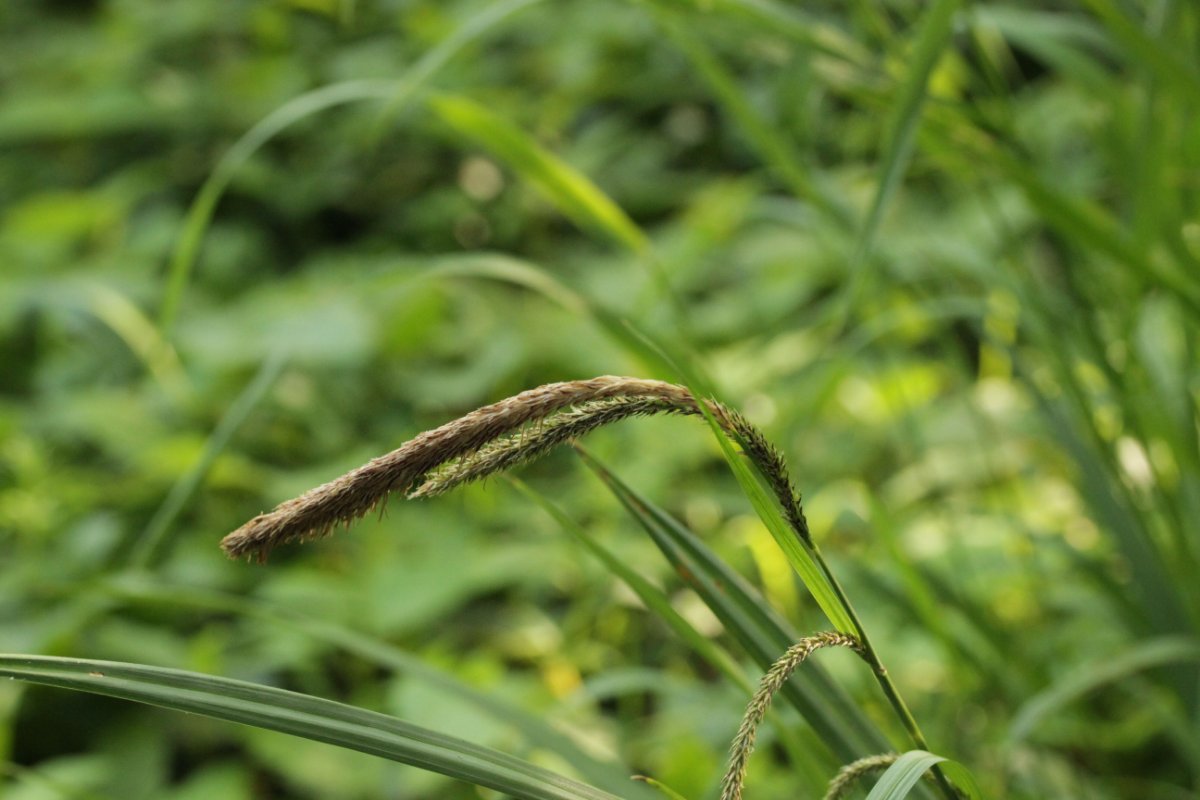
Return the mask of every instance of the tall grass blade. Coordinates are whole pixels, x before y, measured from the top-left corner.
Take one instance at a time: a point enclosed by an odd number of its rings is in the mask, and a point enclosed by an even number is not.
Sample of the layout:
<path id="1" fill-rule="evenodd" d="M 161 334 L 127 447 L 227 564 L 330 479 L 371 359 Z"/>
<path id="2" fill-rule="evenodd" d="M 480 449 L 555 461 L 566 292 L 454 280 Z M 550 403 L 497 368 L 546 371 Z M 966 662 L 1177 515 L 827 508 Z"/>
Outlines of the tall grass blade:
<path id="1" fill-rule="evenodd" d="M 1145 526 L 1145 521 L 1121 499 L 1119 479 L 1103 468 L 1104 459 L 1095 446 L 1090 446 L 1048 398 L 1039 395 L 1039 400 L 1059 439 L 1072 456 L 1080 471 L 1080 487 L 1084 497 L 1112 536 L 1116 545 L 1129 564 L 1133 579 L 1129 588 L 1139 601 L 1140 610 L 1153 629 L 1161 634 L 1188 633 L 1192 629 L 1188 611 L 1161 551 Z"/>
<path id="2" fill-rule="evenodd" d="M 518 491 L 545 511 L 569 534 L 637 595 L 640 600 L 707 663 L 747 692 L 753 691 L 753 685 L 739 665 L 710 639 L 702 634 L 676 611 L 665 594 L 612 553 L 541 493 L 534 490 L 524 483 L 510 476 L 509 480 Z"/>
<path id="3" fill-rule="evenodd" d="M 595 311 L 590 300 L 562 283 L 544 268 L 533 263 L 501 253 L 468 253 L 434 258 L 431 263 L 431 272 L 416 276 L 422 279 L 444 277 L 483 278 L 502 282 L 532 291 L 565 310 L 577 315 L 595 316 Z"/>
<path id="4" fill-rule="evenodd" d="M 811 551 L 813 546 L 797 498 L 789 498 L 796 507 L 799 527 L 794 529 L 783 517 L 780 503 L 772 499 L 764 484 L 772 479 L 759 468 L 752 470 L 734 450 L 732 442 L 705 404 L 699 402 L 698 407 L 713 433 L 724 457 L 744 493 L 751 502 L 753 508 L 826 616 L 840 631 L 861 634 L 851 617 L 849 610 L 839 597 L 829 579 L 817 564 Z M 664 353 L 662 358 L 674 368 L 675 373 L 682 376 L 685 384 L 694 397 L 701 398 L 716 395 L 711 383 L 689 363 L 677 362 Z"/>
<path id="5" fill-rule="evenodd" d="M 639 256 L 649 252 L 649 243 L 644 234 L 620 207 L 583 174 L 541 146 L 517 126 L 479 103 L 461 96 L 438 95 L 430 98 L 430 108 L 443 122 L 461 137 L 486 149 L 537 187 L 574 223 L 585 230 L 597 230 Z"/>
<path id="6" fill-rule="evenodd" d="M 666 347 L 635 326 L 633 322 L 619 313 L 575 291 L 556 279 L 544 267 L 503 254 L 485 253 L 456 255 L 434 259 L 433 267 L 437 275 L 455 277 L 474 277 L 498 280 L 534 291 L 570 312 L 588 316 L 608 338 L 642 363 L 650 374 L 666 379 L 677 374 L 677 360 L 666 355 Z"/>
<path id="7" fill-rule="evenodd" d="M 317 89 L 290 100 L 244 134 L 222 157 L 189 208 L 182 233 L 173 252 L 159 318 L 160 327 L 169 339 L 190 275 L 194 268 L 202 242 L 218 202 L 238 169 L 262 146 L 288 127 L 329 108 L 366 100 L 388 101 L 376 129 L 381 130 L 388 119 L 415 96 L 420 88 L 466 46 L 514 14 L 541 0 L 508 0 L 494 4 L 482 13 L 472 15 L 462 26 L 417 61 L 412 70 L 398 81 L 372 80 L 346 81 Z"/>
<path id="8" fill-rule="evenodd" d="M 832 195 L 821 186 L 810 172 L 795 155 L 793 146 L 778 132 L 775 126 L 756 111 L 733 77 L 704 43 L 690 32 L 675 14 L 659 13 L 655 15 L 670 38 L 693 65 L 700 77 L 706 83 L 754 148 L 762 156 L 764 163 L 774 170 L 794 195 L 813 204 L 841 227 L 848 229 L 853 227 L 853 217 L 849 208 L 835 200 Z"/>
<path id="9" fill-rule="evenodd" d="M 647 533 L 684 581 L 701 597 L 730 633 L 762 669 L 768 669 L 784 651 L 800 638 L 742 578 L 712 553 L 710 549 L 669 515 L 635 492 L 593 457 L 580 450 L 584 460 Z M 850 761 L 865 752 L 876 752 L 887 748 L 887 742 L 878 729 L 817 664 L 813 664 L 801 674 L 794 676 L 782 689 L 783 696 L 813 727 L 839 761 Z"/>
<path id="10" fill-rule="evenodd" d="M 735 13 L 746 19 L 755 21 L 762 29 L 775 33 L 782 33 L 822 54 L 859 67 L 866 67 L 871 59 L 870 51 L 841 29 L 807 13 L 800 8 L 769 0 L 694 0 L 691 4 L 701 11 L 715 10 L 726 13 Z"/>
<path id="11" fill-rule="evenodd" d="M 378 80 L 355 80 L 325 86 L 294 98 L 270 114 L 243 135 L 222 157 L 189 207 L 183 229 L 171 257 L 165 290 L 159 315 L 159 325 L 165 337 L 169 338 L 178 314 L 184 293 L 198 257 L 202 241 L 220 199 L 238 169 L 261 147 L 285 129 L 324 110 L 354 102 L 386 99 L 393 90 L 393 82 Z"/>
<path id="12" fill-rule="evenodd" d="M 1128 53 L 1130 62 L 1144 68 L 1149 68 L 1157 79 L 1172 87 L 1181 94 L 1179 102 L 1200 103 L 1200 73 L 1195 58 L 1182 58 L 1163 42 L 1150 35 L 1142 26 L 1130 18 L 1124 10 L 1111 0 L 1084 0 L 1084 5 L 1088 6 L 1105 24 L 1112 36 Z"/>
<path id="13" fill-rule="evenodd" d="M 908 75 L 899 87 L 898 96 L 886 126 L 886 135 L 878 185 L 868 214 L 859 232 L 850 264 L 849 278 L 840 315 L 843 320 L 852 312 L 866 275 L 877 235 L 886 209 L 896 192 L 911 158 L 922 110 L 933 70 L 950 41 L 953 18 L 959 6 L 958 0 L 935 0 L 924 12 L 918 26 Z"/>
<path id="14" fill-rule="evenodd" d="M 588 550 L 635 593 L 644 604 L 676 633 L 698 656 L 749 695 L 755 687 L 741 667 L 727 652 L 701 633 L 675 610 L 667 596 L 602 545 L 583 528 L 546 497 L 519 480 L 509 476 L 508 480 L 524 495 L 544 509 L 575 539 Z M 811 756 L 793 729 L 772 712 L 769 717 L 779 740 L 795 764 L 806 765 L 811 761 Z M 652 779 L 646 780 L 653 785 Z"/>
<path id="15" fill-rule="evenodd" d="M 616 800 L 615 796 L 494 750 L 416 726 L 389 716 L 322 699 L 266 686 L 196 673 L 129 663 L 23 655 L 0 655 L 0 675 L 43 685 L 99 694 L 277 731 L 397 761 L 530 800 Z"/>
<path id="16" fill-rule="evenodd" d="M 763 484 L 762 477 L 754 472 L 734 450 L 731 442 L 719 428 L 711 415 L 705 414 L 727 462 L 756 512 L 824 613 L 838 630 L 849 633 L 860 633 L 834 589 L 796 532 L 787 525 Z"/>
<path id="17" fill-rule="evenodd" d="M 1125 652 L 1114 656 L 1106 656 L 1075 671 L 1044 691 L 1029 699 L 1017 712 L 1010 726 L 1008 740 L 1011 745 L 1025 740 L 1041 722 L 1070 703 L 1097 689 L 1153 668 L 1183 662 L 1200 662 L 1200 640 L 1183 637 L 1162 637 L 1141 641 Z"/>
<path id="18" fill-rule="evenodd" d="M 163 338 L 160 330 L 133 301 L 112 287 L 102 284 L 96 284 L 86 289 L 87 307 L 121 339 L 173 402 L 180 404 L 185 402 L 189 386 L 189 380 L 174 347 Z"/>
<path id="19" fill-rule="evenodd" d="M 326 643 L 387 669 L 402 673 L 455 696 L 517 732 L 528 745 L 558 755 L 590 783 L 611 792 L 628 792 L 628 771 L 616 765 L 599 762 L 581 750 L 573 741 L 542 718 L 475 688 L 390 643 L 339 624 L 307 616 L 290 609 L 274 607 L 266 603 L 212 590 L 166 585 L 131 574 L 99 584 L 99 590 L 108 597 L 148 606 L 174 606 L 240 616 L 260 620 L 279 627 L 299 631 L 313 640 Z"/>
<path id="20" fill-rule="evenodd" d="M 1200 314 L 1200 279 L 1172 262 L 1142 252 L 1111 215 L 1100 207 L 1081 198 L 1074 198 L 1049 185 L 1020 158 L 995 147 L 981 157 L 1024 190 L 1026 196 L 1045 221 L 1066 239 L 1111 258 L 1141 280 L 1151 277 L 1170 290 L 1196 314 Z"/>
<path id="21" fill-rule="evenodd" d="M 400 80 L 381 111 L 372 131 L 372 138 L 377 139 L 383 132 L 390 120 L 412 99 L 425 83 L 465 47 L 510 17 L 543 0 L 502 0 L 488 6 L 481 11 L 471 13 L 462 25 L 418 59 Z"/>
<path id="22" fill-rule="evenodd" d="M 1102 28 L 1093 18 L 1074 13 L 995 4 L 973 6 L 967 10 L 967 22 L 976 29 L 994 30 L 1017 49 L 1027 51 L 1060 73 L 1093 90 L 1100 90 L 1109 85 L 1109 74 L 1104 62 L 1118 57 L 1118 52 Z"/>
<path id="23" fill-rule="evenodd" d="M 256 374 L 226 411 L 209 437 L 200 457 L 187 472 L 176 481 L 135 544 L 129 556 L 129 563 L 136 568 L 148 568 L 163 556 L 169 544 L 169 534 L 171 527 L 208 475 L 213 465 L 246 419 L 263 398 L 283 370 L 287 360 L 286 355 L 280 352 L 267 359 Z"/>

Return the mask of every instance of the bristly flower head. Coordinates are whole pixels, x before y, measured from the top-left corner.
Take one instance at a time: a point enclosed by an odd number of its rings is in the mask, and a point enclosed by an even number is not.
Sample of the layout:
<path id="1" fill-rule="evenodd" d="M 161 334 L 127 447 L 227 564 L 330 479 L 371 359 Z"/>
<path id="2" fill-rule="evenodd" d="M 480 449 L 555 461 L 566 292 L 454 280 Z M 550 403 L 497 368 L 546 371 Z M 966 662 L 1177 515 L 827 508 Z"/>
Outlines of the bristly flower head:
<path id="1" fill-rule="evenodd" d="M 434 495 L 537 457 L 555 447 L 602 426 L 632 416 L 665 413 L 697 415 L 702 411 L 687 388 L 660 381 L 602 375 L 592 379 L 548 384 L 483 407 L 410 440 L 397 449 L 248 521 L 221 541 L 222 548 L 231 557 L 254 555 L 261 560 L 278 544 L 327 535 L 335 524 L 352 522 L 380 504 L 394 491 L 417 497 Z M 778 452 L 742 416 L 711 400 L 704 403 L 721 428 L 738 440 L 774 490 L 797 535 L 807 539 L 808 531 L 797 497 Z"/>

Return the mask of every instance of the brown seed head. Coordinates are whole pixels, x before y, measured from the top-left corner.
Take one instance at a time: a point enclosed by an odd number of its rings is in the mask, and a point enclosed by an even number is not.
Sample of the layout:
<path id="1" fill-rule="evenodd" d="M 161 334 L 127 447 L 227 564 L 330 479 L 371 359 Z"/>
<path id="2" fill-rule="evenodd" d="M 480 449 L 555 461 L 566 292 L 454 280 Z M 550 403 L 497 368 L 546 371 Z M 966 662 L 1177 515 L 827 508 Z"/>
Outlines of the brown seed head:
<path id="1" fill-rule="evenodd" d="M 222 548 L 231 558 L 257 554 L 261 560 L 277 544 L 325 536 L 335 524 L 356 519 L 381 503 L 393 491 L 407 492 L 418 486 L 432 469 L 450 460 L 472 452 L 534 420 L 542 419 L 564 408 L 594 400 L 618 397 L 658 397 L 675 404 L 694 406 L 694 400 L 685 388 L 660 381 L 611 376 L 603 376 L 586 380 L 547 384 L 476 410 L 435 429 L 420 434 L 397 449 L 248 521 L 221 541 Z"/>
<path id="2" fill-rule="evenodd" d="M 699 414 L 701 408 L 687 388 L 655 380 L 602 376 L 585 380 L 548 384 L 478 409 L 408 441 L 399 448 L 248 521 L 221 541 L 222 548 L 231 557 L 254 555 L 261 560 L 278 544 L 324 536 L 338 523 L 348 523 L 381 504 L 393 491 L 425 497 L 526 461 L 594 429 L 631 416 L 661 413 Z M 743 450 L 768 481 L 796 535 L 807 542 L 808 526 L 781 455 L 744 417 L 711 399 L 704 404 L 722 429 L 741 443 Z"/>

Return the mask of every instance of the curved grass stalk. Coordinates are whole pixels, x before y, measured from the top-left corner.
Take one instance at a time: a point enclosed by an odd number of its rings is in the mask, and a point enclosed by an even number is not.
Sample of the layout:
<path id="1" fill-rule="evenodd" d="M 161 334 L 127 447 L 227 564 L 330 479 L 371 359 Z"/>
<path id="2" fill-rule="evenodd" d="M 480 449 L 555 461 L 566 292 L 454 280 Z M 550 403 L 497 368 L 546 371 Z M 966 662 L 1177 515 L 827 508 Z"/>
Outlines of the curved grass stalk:
<path id="1" fill-rule="evenodd" d="M 324 86 L 293 98 L 269 114 L 248 131 L 223 155 L 189 207 L 184 226 L 170 260 L 167 282 L 159 315 L 159 326 L 164 337 L 169 338 L 191 274 L 198 258 L 202 241 L 221 197 L 239 168 L 262 146 L 293 124 L 330 108 L 356 102 L 372 100 L 387 103 L 376 121 L 376 133 L 382 130 L 387 120 L 416 95 L 423 86 L 463 48 L 509 17 L 540 0 L 503 0 L 479 14 L 473 15 L 458 29 L 419 59 L 399 81 L 381 80 L 351 80 Z"/>
<path id="2" fill-rule="evenodd" d="M 827 647 L 847 647 L 862 656 L 862 644 L 854 637 L 837 631 L 819 633 L 805 638 L 788 649 L 780 659 L 768 670 L 748 705 L 741 724 L 731 746 L 730 761 L 723 779 L 720 800 L 741 800 L 742 796 L 749 758 L 753 752 L 758 728 L 765 717 L 772 700 L 798 667 L 815 651 Z"/>
<path id="3" fill-rule="evenodd" d="M 171 256 L 166 284 L 158 322 L 164 336 L 169 338 L 204 237 L 220 199 L 238 169 L 262 146 L 291 125 L 328 108 L 365 100 L 384 100 L 392 93 L 392 82 L 379 80 L 353 80 L 325 86 L 294 98 L 278 108 L 245 133 L 222 157 L 201 188 L 188 210 L 183 229 Z"/>

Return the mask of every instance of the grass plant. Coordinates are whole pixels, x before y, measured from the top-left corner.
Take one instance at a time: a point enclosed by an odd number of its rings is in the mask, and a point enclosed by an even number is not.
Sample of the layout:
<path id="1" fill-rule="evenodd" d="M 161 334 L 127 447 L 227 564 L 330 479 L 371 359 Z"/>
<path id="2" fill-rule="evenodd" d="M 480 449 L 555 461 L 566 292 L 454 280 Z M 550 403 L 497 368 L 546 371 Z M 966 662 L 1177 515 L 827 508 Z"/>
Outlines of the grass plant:
<path id="1" fill-rule="evenodd" d="M 548 384 L 484 407 L 412 439 L 398 449 L 252 519 L 222 540 L 221 546 L 230 557 L 257 556 L 263 562 L 272 547 L 328 534 L 335 525 L 348 523 L 384 503 L 391 492 L 400 490 L 411 499 L 436 495 L 473 480 L 479 480 L 545 454 L 550 449 L 603 426 L 632 416 L 658 413 L 705 414 L 739 444 L 773 493 L 793 533 L 820 565 L 854 627 L 854 634 L 835 632 L 811 635 L 791 646 L 767 672 L 731 745 L 732 759 L 722 784 L 721 800 L 741 800 L 749 755 L 753 750 L 756 733 L 772 698 L 813 651 L 828 646 L 848 647 L 870 664 L 885 694 L 919 749 L 928 745 L 841 588 L 815 546 L 796 491 L 781 455 L 745 417 L 714 400 L 698 401 L 687 388 L 658 381 L 604 375 L 588 380 Z M 944 792 L 952 798 L 957 794 L 934 767 Z"/>
<path id="2" fill-rule="evenodd" d="M 0 746 L 0 793 L 7 797 L 474 799 L 480 785 L 508 796 L 550 798 L 953 796 L 1177 800 L 1200 791 L 1200 324 L 1200 5 L 1175 0 L 787 5 L 773 0 L 547 2 L 491 0 L 391 5 L 319 1 L 269 4 L 16 3 L 0 11 L 0 260 L 0 652 Z M 356 535 L 293 550 L 287 542 L 313 540 L 353 521 Z M 715 437 L 688 436 L 676 415 L 708 423 Z M 422 501 L 382 518 L 389 494 Z M 818 645 L 856 654 L 800 660 Z M 98 695 L 192 713 L 166 715 Z M 269 569 L 240 563 L 278 550 Z"/>

